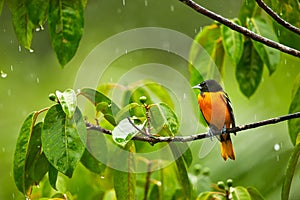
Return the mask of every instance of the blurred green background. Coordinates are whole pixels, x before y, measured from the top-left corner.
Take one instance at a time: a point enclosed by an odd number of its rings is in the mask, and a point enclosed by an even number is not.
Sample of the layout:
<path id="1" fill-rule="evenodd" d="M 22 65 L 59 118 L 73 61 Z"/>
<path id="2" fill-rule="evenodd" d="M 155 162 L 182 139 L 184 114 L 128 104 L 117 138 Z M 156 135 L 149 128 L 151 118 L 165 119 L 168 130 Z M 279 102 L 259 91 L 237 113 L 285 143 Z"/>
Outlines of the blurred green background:
<path id="1" fill-rule="evenodd" d="M 133 1 L 121 0 L 101 1 L 89 0 L 85 12 L 85 30 L 78 50 L 72 61 L 62 70 L 51 47 L 46 25 L 44 31 L 35 32 L 32 47 L 32 53 L 20 46 L 14 34 L 9 11 L 5 4 L 0 20 L 0 69 L 3 73 L 0 79 L 0 157 L 1 161 L 0 170 L 0 199 L 22 199 L 22 195 L 18 191 L 13 181 L 12 170 L 12 162 L 15 145 L 19 129 L 26 115 L 32 111 L 51 105 L 47 95 L 57 89 L 62 90 L 73 86 L 77 71 L 83 61 L 93 48 L 108 37 L 126 30 L 147 26 L 169 28 L 183 33 L 193 38 L 202 27 L 211 23 L 209 19 L 195 12 L 183 4 L 175 0 L 145 0 Z M 239 133 L 233 138 L 237 159 L 233 162 L 224 162 L 219 153 L 219 148 L 217 144 L 209 155 L 202 159 L 197 158 L 201 142 L 193 142 L 191 146 L 194 154 L 194 162 L 210 169 L 210 176 L 213 182 L 232 178 L 235 185 L 256 186 L 267 199 L 279 199 L 283 177 L 288 157 L 292 147 L 288 134 L 287 123 L 283 122 L 279 124 L 266 126 Z M 225 64 L 226 68 L 224 82 L 227 91 L 233 103 L 237 124 L 244 124 L 287 114 L 291 97 L 292 85 L 299 71 L 299 60 L 290 56 L 282 54 L 281 62 L 274 74 L 270 77 L 265 69 L 263 79 L 258 89 L 250 99 L 246 98 L 239 90 L 235 76 L 235 70 L 228 59 Z M 212 1 L 201 1 L 202 5 L 230 19 L 236 16 L 243 1 L 229 0 L 216 0 Z M 300 170 L 298 166 L 292 185 L 291 199 L 300 199 L 300 191 L 296 189 L 300 184 Z M 164 62 L 186 74 L 187 66 L 185 62 L 180 63 L 168 60 L 168 56 L 161 56 L 159 61 Z M 132 58 L 122 57 L 124 65 L 132 65 Z M 113 73 L 121 75 L 122 70 L 116 69 Z M 144 58 L 151 61 L 151 53 Z M 279 150 L 274 149 L 275 144 L 280 146 Z"/>

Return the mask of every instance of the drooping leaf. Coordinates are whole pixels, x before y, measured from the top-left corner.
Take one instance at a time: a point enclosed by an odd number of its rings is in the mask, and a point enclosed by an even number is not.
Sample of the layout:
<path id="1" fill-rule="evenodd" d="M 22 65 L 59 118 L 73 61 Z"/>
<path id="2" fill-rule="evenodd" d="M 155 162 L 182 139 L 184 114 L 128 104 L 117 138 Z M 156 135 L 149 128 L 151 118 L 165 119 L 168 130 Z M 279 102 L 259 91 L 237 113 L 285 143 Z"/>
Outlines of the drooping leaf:
<path id="1" fill-rule="evenodd" d="M 219 25 L 214 24 L 204 27 L 204 29 L 196 36 L 195 41 L 192 46 L 190 51 L 189 62 L 189 70 L 192 71 L 196 70 L 199 73 L 191 73 L 191 80 L 196 80 L 190 84 L 195 85 L 199 83 L 199 79 L 197 80 L 194 76 L 198 78 L 204 77 L 206 79 L 220 79 L 220 74 L 222 74 L 223 68 L 224 56 L 225 54 L 222 42 L 222 39 Z"/>
<path id="2" fill-rule="evenodd" d="M 260 57 L 266 65 L 267 66 L 269 71 L 269 75 L 270 75 L 275 71 L 278 64 L 279 64 L 280 58 L 280 51 L 276 49 L 267 46 L 261 43 L 262 42 L 253 41 L 254 46 Z M 250 30 L 262 36 L 272 40 L 278 43 L 278 39 L 273 29 L 273 27 L 262 18 L 257 17 L 255 18 L 249 18 L 247 21 L 247 25 Z"/>
<path id="3" fill-rule="evenodd" d="M 53 47 L 55 51 L 60 64 L 63 66 L 65 65 L 72 59 L 76 52 L 83 33 L 84 21 L 83 4 L 82 0 L 75 0 L 71 1 L 67 0 L 51 0 L 49 7 L 49 14 L 48 18 L 49 30 L 51 38 L 51 42 Z"/>
<path id="4" fill-rule="evenodd" d="M 255 1 L 247 1 L 249 0 L 245 1 L 244 2 L 240 10 L 239 17 L 238 17 L 240 21 L 242 26 L 245 26 L 246 24 L 247 18 L 255 17 L 256 16 L 260 16 L 261 10 L 261 9 Z"/>
<path id="5" fill-rule="evenodd" d="M 168 135 L 172 135 L 173 136 L 178 132 L 179 128 L 179 121 L 176 114 L 167 104 L 163 103 L 155 103 L 157 104 L 152 104 L 149 110 L 150 114 L 150 118 L 151 118 L 150 122 L 154 132 L 157 133 L 161 131 L 165 131 Z"/>
<path id="6" fill-rule="evenodd" d="M 14 160 L 13 167 L 14 177 L 15 183 L 19 191 L 23 193 L 25 195 L 31 192 L 30 189 L 26 183 L 26 173 L 27 157 L 29 153 L 30 145 L 30 141 L 32 136 L 33 130 L 34 125 L 37 117 L 37 112 L 31 112 L 26 118 L 20 130 L 18 138 L 14 155 Z"/>
<path id="7" fill-rule="evenodd" d="M 242 55 L 243 51 L 244 43 L 244 39 L 243 35 L 235 31 L 224 25 L 221 25 L 222 42 L 226 53 L 234 62 L 236 64 L 238 63 Z M 240 25 L 240 21 L 238 19 L 234 19 L 233 22 L 239 25 Z"/>
<path id="8" fill-rule="evenodd" d="M 288 121 L 288 126 L 290 138 L 293 144 L 296 145 L 300 143 L 300 118 L 296 118 Z M 300 100 L 299 102 L 300 96 L 300 87 L 299 85 L 297 91 L 295 88 L 295 92 L 296 91 L 292 98 L 292 101 L 289 108 L 289 113 L 293 113 L 300 112 Z M 298 82 L 294 83 L 297 84 L 297 83 Z"/>
<path id="9" fill-rule="evenodd" d="M 139 131 L 140 129 L 141 131 L 144 126 L 144 122 L 143 124 L 136 124 L 135 127 L 131 124 L 128 118 L 124 118 L 126 119 L 121 120 L 119 124 L 113 129 L 112 133 L 112 137 L 115 143 L 123 147 L 124 148 L 129 141 L 136 135 L 140 132 Z M 132 123 L 135 123 L 133 122 L 135 121 L 131 120 Z"/>
<path id="10" fill-rule="evenodd" d="M 122 165 L 124 170 L 125 171 L 121 171 L 115 170 L 113 171 L 114 187 L 117 199 L 120 200 L 135 200 L 136 198 L 136 181 L 135 164 L 135 157 L 134 159 L 135 147 L 133 142 L 126 146 L 126 150 L 129 152 L 126 157 L 122 154 L 124 156 L 119 156 L 118 159 L 118 163 Z"/>
<path id="11" fill-rule="evenodd" d="M 283 200 L 288 200 L 289 198 L 290 189 L 292 180 L 295 172 L 300 154 L 300 143 L 298 143 L 294 148 L 289 159 L 285 174 L 282 187 L 281 198 Z"/>
<path id="12" fill-rule="evenodd" d="M 68 118 L 64 112 L 59 104 L 58 104 L 51 107 L 48 111 L 45 117 L 42 135 L 42 143 L 44 152 L 50 163 L 60 172 L 70 177 L 71 177 L 75 168 L 77 164 L 80 160 L 85 149 L 86 137 L 86 128 L 84 120 L 82 115 L 79 109 L 77 108 L 72 118 Z"/>
<path id="13" fill-rule="evenodd" d="M 181 185 L 184 197 L 184 199 L 191 199 L 192 197 L 192 186 L 188 176 L 187 167 L 187 166 L 183 157 L 184 156 L 177 156 L 180 155 L 180 152 L 176 144 L 174 143 L 170 143 L 169 145 L 173 155 L 174 159 L 176 159 L 177 173 L 178 173 L 177 176 L 178 181 L 180 184 Z"/>
<path id="14" fill-rule="evenodd" d="M 232 199 L 235 200 L 239 200 L 241 199 L 246 200 L 252 200 L 250 195 L 246 188 L 240 186 L 236 186 L 238 187 L 235 187 L 232 193 Z"/>
<path id="15" fill-rule="evenodd" d="M 82 95 L 92 102 L 95 106 L 99 105 L 98 110 L 100 112 L 104 112 L 103 114 L 110 117 L 105 118 L 114 126 L 117 124 L 115 120 L 113 118 L 120 110 L 120 108 L 109 98 L 105 95 L 98 91 L 92 89 L 86 88 L 80 90 L 80 94 Z M 105 110 L 104 108 L 103 106 L 105 106 Z"/>
<path id="16" fill-rule="evenodd" d="M 15 33 L 18 40 L 21 45 L 30 50 L 33 34 L 34 25 L 30 19 L 29 18 L 29 14 L 26 5 L 26 0 L 11 0 L 7 2 L 9 6 L 9 7 L 12 14 L 12 20 Z"/>
<path id="17" fill-rule="evenodd" d="M 248 98 L 253 95 L 253 94 L 256 90 L 260 82 L 262 77 L 263 67 L 263 62 L 260 58 L 251 41 L 249 40 L 244 43 L 244 49 L 243 54 L 237 66 L 236 71 L 236 78 L 238 82 L 241 92 Z"/>
<path id="18" fill-rule="evenodd" d="M 76 96 L 75 91 L 71 89 L 68 89 L 63 92 L 61 92 L 57 90 L 56 93 L 57 99 L 58 99 L 61 106 L 63 110 L 67 116 L 68 118 L 72 118 L 76 110 L 77 104 L 77 100 Z"/>
<path id="19" fill-rule="evenodd" d="M 256 188 L 252 187 L 247 187 L 247 190 L 250 195 L 252 200 L 254 199 L 257 200 L 264 200 L 264 197 L 262 195 Z"/>
<path id="20" fill-rule="evenodd" d="M 48 14 L 49 2 L 49 0 L 25 0 L 26 7 L 28 11 L 29 18 L 33 23 L 36 26 L 42 26 L 45 22 L 47 18 Z"/>

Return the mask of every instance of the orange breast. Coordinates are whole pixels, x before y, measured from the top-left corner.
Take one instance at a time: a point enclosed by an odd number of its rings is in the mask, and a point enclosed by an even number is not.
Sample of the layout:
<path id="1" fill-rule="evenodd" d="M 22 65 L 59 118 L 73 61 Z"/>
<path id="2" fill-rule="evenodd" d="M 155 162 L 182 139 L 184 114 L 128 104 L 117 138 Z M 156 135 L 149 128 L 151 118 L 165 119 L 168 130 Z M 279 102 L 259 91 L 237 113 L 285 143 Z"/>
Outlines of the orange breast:
<path id="1" fill-rule="evenodd" d="M 214 125 L 217 129 L 221 130 L 224 126 L 226 123 L 226 128 L 230 128 L 232 121 L 229 109 L 228 109 L 226 100 L 224 99 L 223 94 L 222 92 L 204 92 L 204 93 L 198 95 L 198 103 L 204 117 L 209 124 Z"/>

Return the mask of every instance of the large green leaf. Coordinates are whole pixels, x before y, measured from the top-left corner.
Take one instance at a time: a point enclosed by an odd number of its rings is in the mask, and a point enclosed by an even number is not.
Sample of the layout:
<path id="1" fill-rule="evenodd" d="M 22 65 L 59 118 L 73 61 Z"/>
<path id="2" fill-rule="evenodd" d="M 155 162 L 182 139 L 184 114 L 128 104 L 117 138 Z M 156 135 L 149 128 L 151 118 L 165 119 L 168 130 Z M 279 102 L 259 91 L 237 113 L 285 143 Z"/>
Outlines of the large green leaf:
<path id="1" fill-rule="evenodd" d="M 30 146 L 30 141 L 32 137 L 34 126 L 37 116 L 38 112 L 31 112 L 26 118 L 20 130 L 18 138 L 14 155 L 14 166 L 13 164 L 14 179 L 18 190 L 24 194 L 27 194 L 31 192 L 30 189 L 26 183 L 26 171 L 27 159 L 30 152 L 29 151 L 31 147 Z"/>
<path id="2" fill-rule="evenodd" d="M 21 45 L 30 50 L 33 34 L 34 25 L 29 18 L 29 14 L 26 5 L 26 0 L 9 0 L 11 1 L 7 1 L 12 14 L 12 20 L 14 29 L 18 40 Z"/>
<path id="3" fill-rule="evenodd" d="M 49 0 L 25 0 L 25 2 L 28 12 L 29 18 L 33 23 L 36 26 L 42 26 L 45 22 L 48 16 Z"/>
<path id="4" fill-rule="evenodd" d="M 173 155 L 174 159 L 176 159 L 177 173 L 177 178 L 182 188 L 183 194 L 185 198 L 183 199 L 192 199 L 192 186 L 188 176 L 187 167 L 183 156 L 177 156 L 181 153 L 180 152 L 176 144 L 174 143 L 170 143 L 169 145 Z"/>
<path id="5" fill-rule="evenodd" d="M 294 148 L 289 159 L 285 174 L 283 182 L 282 190 L 281 195 L 281 199 L 284 200 L 288 200 L 289 198 L 290 189 L 292 180 L 295 172 L 300 154 L 300 143 L 298 143 Z"/>
<path id="6" fill-rule="evenodd" d="M 197 71 L 200 73 L 191 73 L 191 79 L 196 81 L 190 83 L 194 85 L 198 84 L 201 79 L 201 76 L 203 76 L 207 79 L 216 79 L 220 78 L 219 75 L 223 70 L 223 65 L 225 52 L 223 47 L 221 34 L 219 25 L 213 23 L 212 25 L 204 27 L 204 29 L 196 35 L 195 41 L 192 45 L 190 52 L 189 61 L 189 68 L 190 72 Z M 196 76 L 197 78 L 192 77 Z"/>
<path id="7" fill-rule="evenodd" d="M 84 7 L 82 0 L 75 0 L 71 1 L 67 0 L 50 0 L 48 21 L 51 40 L 52 45 L 56 53 L 57 57 L 59 61 L 62 66 L 66 65 L 72 58 L 76 52 L 83 33 L 84 21 L 84 15 L 83 11 Z"/>
<path id="8" fill-rule="evenodd" d="M 280 51 L 262 44 L 261 42 L 253 41 L 254 46 L 260 57 L 266 65 L 268 68 L 270 76 L 274 71 L 275 71 L 278 64 L 279 64 L 280 58 Z M 272 40 L 278 43 L 278 39 L 273 29 L 273 27 L 262 18 L 261 17 L 257 17 L 255 18 L 248 18 L 247 23 L 248 28 L 252 31 L 262 36 Z"/>
<path id="9" fill-rule="evenodd" d="M 236 78 L 238 82 L 240 89 L 245 96 L 249 97 L 253 95 L 253 94 L 256 90 L 260 82 L 262 77 L 263 67 L 263 62 L 260 58 L 251 41 L 249 40 L 244 43 L 244 49 L 242 57 L 239 62 L 236 69 Z"/>
<path id="10" fill-rule="evenodd" d="M 167 104 L 163 103 L 158 103 L 150 105 L 149 111 L 151 120 L 150 121 L 150 122 L 154 132 L 156 134 L 161 131 L 165 132 L 169 135 L 173 136 L 178 132 L 179 128 L 179 121 L 176 114 Z"/>
<path id="11" fill-rule="evenodd" d="M 120 200 L 135 200 L 136 198 L 136 173 L 134 173 L 135 165 L 135 157 L 134 159 L 135 147 L 133 142 L 126 146 L 125 150 L 129 151 L 128 156 L 122 156 L 118 157 L 118 163 L 124 167 L 122 168 L 127 170 L 122 171 L 114 170 L 113 175 L 114 183 L 114 187 L 117 199 Z"/>
<path id="12" fill-rule="evenodd" d="M 68 89 L 63 92 L 61 92 L 57 90 L 56 93 L 57 99 L 58 99 L 61 106 L 63 110 L 67 116 L 68 118 L 72 118 L 76 110 L 77 106 L 77 98 L 74 90 L 70 89 Z"/>
<path id="13" fill-rule="evenodd" d="M 235 187 L 232 193 L 232 199 L 235 200 L 242 200 L 240 199 L 247 200 L 252 200 L 250 195 L 246 188 L 240 186 L 236 186 L 238 187 Z"/>
<path id="14" fill-rule="evenodd" d="M 95 105 L 98 112 L 102 112 L 104 115 L 105 119 L 113 125 L 115 126 L 117 124 L 114 118 L 114 117 L 120 110 L 120 109 L 112 100 L 102 93 L 93 89 L 85 88 L 80 90 L 80 94 L 84 96 L 89 100 Z"/>
<path id="15" fill-rule="evenodd" d="M 140 129 L 141 131 L 144 126 L 145 122 L 142 124 L 136 124 L 135 127 L 130 123 L 135 123 L 134 122 L 132 119 L 131 122 L 130 122 L 128 118 L 124 118 L 126 119 L 121 120 L 119 124 L 113 129 L 112 133 L 112 137 L 114 141 L 114 142 L 123 147 L 125 147 L 128 142 L 137 134 L 138 134 Z"/>
<path id="16" fill-rule="evenodd" d="M 86 128 L 84 120 L 82 115 L 79 109 L 77 108 L 72 118 L 68 118 L 64 112 L 59 104 L 58 104 L 51 107 L 48 111 L 45 117 L 44 121 L 44 125 L 42 135 L 42 143 L 44 152 L 50 163 L 60 172 L 70 177 L 71 177 L 75 168 L 77 164 L 80 160 L 85 149 L 86 137 Z"/>
<path id="17" fill-rule="evenodd" d="M 293 144 L 296 145 L 300 143 L 300 118 L 296 118 L 288 121 L 288 126 L 290 138 Z M 293 113 L 300 112 L 300 100 L 299 102 L 300 96 L 300 85 L 298 85 L 298 89 L 293 89 L 296 91 L 294 95 L 293 96 L 292 101 L 289 108 L 289 113 Z"/>
<path id="18" fill-rule="evenodd" d="M 238 63 L 242 55 L 243 51 L 244 43 L 244 39 L 243 35 L 235 31 L 224 25 L 221 25 L 222 42 L 226 53 L 234 62 L 236 64 Z M 234 19 L 233 22 L 234 22 L 239 25 L 240 25 L 240 21 L 238 19 Z"/>

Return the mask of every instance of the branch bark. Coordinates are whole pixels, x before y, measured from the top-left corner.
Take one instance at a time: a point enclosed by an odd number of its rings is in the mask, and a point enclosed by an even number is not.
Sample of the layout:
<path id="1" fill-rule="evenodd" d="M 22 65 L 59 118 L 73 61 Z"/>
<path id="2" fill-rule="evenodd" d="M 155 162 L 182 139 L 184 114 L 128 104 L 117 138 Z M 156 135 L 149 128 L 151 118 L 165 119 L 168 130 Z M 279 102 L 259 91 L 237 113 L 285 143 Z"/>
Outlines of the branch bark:
<path id="1" fill-rule="evenodd" d="M 300 35 L 300 29 L 296 27 L 284 20 L 276 13 L 266 4 L 265 4 L 263 0 L 256 0 L 257 4 L 268 14 L 276 21 L 281 25 L 288 29 L 289 30 L 296 33 Z"/>
<path id="2" fill-rule="evenodd" d="M 228 19 L 221 16 L 201 6 L 195 2 L 191 0 L 178 0 L 183 3 L 184 3 L 195 10 L 196 11 L 212 19 L 217 21 L 222 24 L 254 40 L 262 43 L 268 46 L 279 50 L 286 53 L 300 58 L 300 51 L 297 50 L 281 44 L 269 39 L 259 35 L 253 32 L 248 29 L 233 22 Z"/>
<path id="3" fill-rule="evenodd" d="M 139 135 L 132 138 L 133 140 L 137 140 L 141 141 L 148 142 L 153 145 L 153 144 L 161 142 L 190 142 L 196 140 L 198 140 L 211 137 L 209 133 L 200 133 L 193 135 L 185 136 L 163 137 L 156 137 L 152 136 L 150 137 L 143 135 Z M 257 122 L 244 125 L 238 126 L 232 128 L 226 129 L 226 133 L 231 133 L 238 132 L 263 126 L 271 124 L 275 124 L 284 121 L 291 119 L 298 118 L 300 118 L 300 112 L 295 113 L 268 119 Z M 101 127 L 100 126 L 91 124 L 87 122 L 86 124 L 87 130 L 94 130 L 99 131 L 105 134 L 112 135 L 112 132 Z"/>

